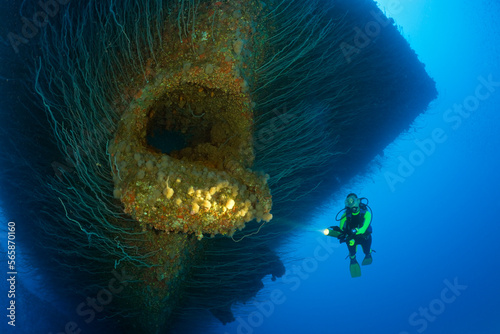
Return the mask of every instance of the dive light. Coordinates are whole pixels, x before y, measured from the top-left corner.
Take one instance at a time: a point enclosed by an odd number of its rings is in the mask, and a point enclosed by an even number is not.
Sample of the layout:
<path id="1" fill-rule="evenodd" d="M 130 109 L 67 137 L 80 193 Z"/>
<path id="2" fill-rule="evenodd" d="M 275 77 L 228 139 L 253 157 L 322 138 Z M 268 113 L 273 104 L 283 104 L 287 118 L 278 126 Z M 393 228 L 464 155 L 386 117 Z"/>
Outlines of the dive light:
<path id="1" fill-rule="evenodd" d="M 325 236 L 337 237 L 343 232 L 339 231 L 335 230 L 335 229 L 328 228 L 323 231 L 323 232 Z"/>

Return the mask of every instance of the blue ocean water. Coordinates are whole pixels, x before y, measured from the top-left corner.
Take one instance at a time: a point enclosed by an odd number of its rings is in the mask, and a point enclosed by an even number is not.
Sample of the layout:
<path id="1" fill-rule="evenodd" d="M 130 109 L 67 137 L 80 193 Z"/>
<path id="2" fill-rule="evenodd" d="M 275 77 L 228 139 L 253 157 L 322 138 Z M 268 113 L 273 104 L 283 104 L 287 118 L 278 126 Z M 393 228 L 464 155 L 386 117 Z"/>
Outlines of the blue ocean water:
<path id="1" fill-rule="evenodd" d="M 387 0 L 378 2 L 401 28 L 402 33 L 416 51 L 431 77 L 436 81 L 439 95 L 426 114 L 417 119 L 412 129 L 386 149 L 383 157 L 373 163 L 373 173 L 356 179 L 345 187 L 345 193 L 354 192 L 369 199 L 373 213 L 373 236 L 374 262 L 370 267 L 362 267 L 362 277 L 353 279 L 349 276 L 346 246 L 322 235 L 322 229 L 335 224 L 334 216 L 343 206 L 344 194 L 332 194 L 331 206 L 317 213 L 321 217 L 311 221 L 308 228 L 301 231 L 283 248 L 288 274 L 274 282 L 268 277 L 265 282 L 266 287 L 254 301 L 236 308 L 237 322 L 216 328 L 217 333 L 338 333 L 342 334 L 381 333 L 409 334 L 418 333 L 470 333 L 479 334 L 500 333 L 498 321 L 500 289 L 496 286 L 500 276 L 500 261 L 497 256 L 499 228 L 496 211 L 500 206 L 497 199 L 500 178 L 497 172 L 499 135 L 500 70 L 498 60 L 500 40 L 497 18 L 500 13 L 500 5 L 494 1 L 462 1 L 454 4 L 448 1 Z M 35 292 L 41 292 L 29 281 L 28 286 Z M 0 242 L 5 245 L 6 234 L 2 232 Z M 0 291 L 6 291 L 4 280 Z M 363 257 L 358 250 L 358 261 Z"/>
<path id="2" fill-rule="evenodd" d="M 221 328 L 221 333 L 235 334 L 290 333 L 346 334 L 377 333 L 411 334 L 415 333 L 492 334 L 500 333 L 499 315 L 500 243 L 500 225 L 496 213 L 500 206 L 498 199 L 500 177 L 498 172 L 500 135 L 498 131 L 500 104 L 499 25 L 500 3 L 493 1 L 409 1 L 386 0 L 377 2 L 392 17 L 437 84 L 439 96 L 431 105 L 426 114 L 418 118 L 409 132 L 404 134 L 385 150 L 381 166 L 374 162 L 375 170 L 369 177 L 360 177 L 345 187 L 345 195 L 352 191 L 369 199 L 373 213 L 373 265 L 362 268 L 362 277 L 352 279 L 348 270 L 347 250 L 344 244 L 326 244 L 321 229 L 335 224 L 334 216 L 343 206 L 343 197 L 332 201 L 331 208 L 321 213 L 323 218 L 314 221 L 310 230 L 304 231 L 286 251 L 294 250 L 294 260 L 288 263 L 286 276 L 280 281 L 268 282 L 266 292 L 253 304 L 244 306 L 246 312 L 236 322 Z M 358 261 L 364 256 L 359 248 Z"/>

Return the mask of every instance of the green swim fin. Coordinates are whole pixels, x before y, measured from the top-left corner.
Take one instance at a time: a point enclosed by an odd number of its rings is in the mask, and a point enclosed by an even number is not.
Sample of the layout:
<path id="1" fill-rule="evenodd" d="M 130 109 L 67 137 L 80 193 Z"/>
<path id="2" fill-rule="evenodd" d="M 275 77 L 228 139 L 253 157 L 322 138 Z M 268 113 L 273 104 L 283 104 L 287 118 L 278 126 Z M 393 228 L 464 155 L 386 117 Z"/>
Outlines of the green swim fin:
<path id="1" fill-rule="evenodd" d="M 362 262 L 362 265 L 365 266 L 365 265 L 369 265 L 371 264 L 373 260 L 371 254 L 367 254 Z"/>
<path id="2" fill-rule="evenodd" d="M 352 260 L 351 258 L 350 269 L 350 273 L 352 278 L 359 277 L 361 276 L 361 269 L 359 264 L 355 258 L 353 258 Z"/>

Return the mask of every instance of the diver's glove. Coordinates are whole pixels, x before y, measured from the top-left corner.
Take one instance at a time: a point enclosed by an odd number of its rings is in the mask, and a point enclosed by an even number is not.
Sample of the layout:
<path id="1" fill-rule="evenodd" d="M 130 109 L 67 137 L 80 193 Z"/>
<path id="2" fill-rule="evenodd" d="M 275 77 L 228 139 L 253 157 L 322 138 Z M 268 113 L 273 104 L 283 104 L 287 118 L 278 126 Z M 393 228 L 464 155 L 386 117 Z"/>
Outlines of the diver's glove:
<path id="1" fill-rule="evenodd" d="M 345 232 L 347 231 L 341 231 L 342 233 L 337 236 L 339 237 L 337 237 L 339 241 L 339 243 L 343 243 L 347 241 L 346 240 L 348 236 L 349 235 Z"/>
<path id="2" fill-rule="evenodd" d="M 340 228 L 339 226 L 331 226 L 330 228 L 334 231 L 339 232 L 343 232 Z"/>
<path id="3" fill-rule="evenodd" d="M 350 230 L 342 231 L 345 236 L 346 239 L 351 239 L 355 237 L 356 235 L 357 230 L 356 229 L 352 229 Z"/>
<path id="4" fill-rule="evenodd" d="M 355 238 L 356 237 L 357 229 L 351 229 L 353 230 L 343 231 L 342 230 L 342 234 L 338 236 L 339 241 L 340 243 L 349 242 Z"/>

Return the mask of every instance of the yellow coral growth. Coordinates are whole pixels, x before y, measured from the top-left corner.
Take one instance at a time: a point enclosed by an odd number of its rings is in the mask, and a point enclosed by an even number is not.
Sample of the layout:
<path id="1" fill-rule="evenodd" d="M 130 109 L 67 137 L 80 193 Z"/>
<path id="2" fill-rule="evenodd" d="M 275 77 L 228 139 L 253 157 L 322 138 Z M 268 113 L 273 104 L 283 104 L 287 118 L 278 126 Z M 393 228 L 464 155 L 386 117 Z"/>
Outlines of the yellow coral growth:
<path id="1" fill-rule="evenodd" d="M 156 60 L 155 75 L 142 87 L 138 87 L 134 99 L 121 113 L 121 119 L 109 151 L 113 158 L 114 196 L 120 199 L 126 212 L 146 228 L 153 228 L 170 232 L 193 233 L 199 237 L 203 234 L 232 234 L 235 230 L 243 228 L 246 222 L 255 219 L 268 221 L 273 217 L 270 213 L 272 202 L 266 176 L 257 174 L 250 169 L 254 161 L 253 144 L 253 105 L 249 92 L 249 78 L 243 78 L 242 73 L 248 68 L 257 68 L 261 59 L 246 51 L 252 38 L 250 24 L 242 19 L 239 25 L 241 29 L 235 30 L 229 25 L 213 26 L 213 17 L 202 15 L 197 17 L 197 33 L 180 40 L 168 35 L 163 36 L 168 47 Z M 160 126 L 166 131 L 181 133 L 191 138 L 187 147 L 164 154 L 148 144 L 146 139 L 151 128 Z M 212 31 L 216 37 L 202 39 L 203 31 Z"/>

